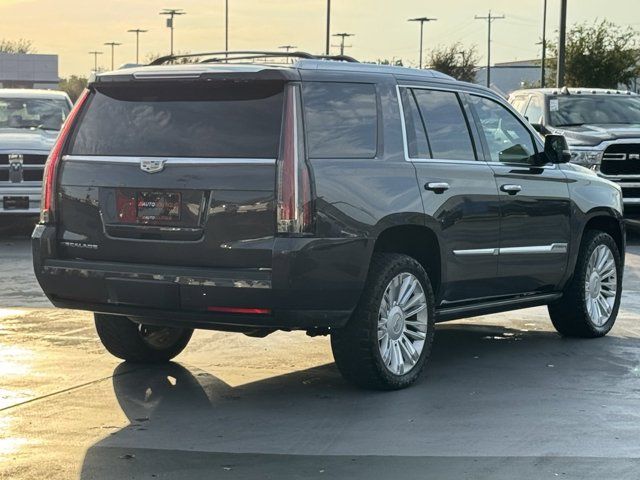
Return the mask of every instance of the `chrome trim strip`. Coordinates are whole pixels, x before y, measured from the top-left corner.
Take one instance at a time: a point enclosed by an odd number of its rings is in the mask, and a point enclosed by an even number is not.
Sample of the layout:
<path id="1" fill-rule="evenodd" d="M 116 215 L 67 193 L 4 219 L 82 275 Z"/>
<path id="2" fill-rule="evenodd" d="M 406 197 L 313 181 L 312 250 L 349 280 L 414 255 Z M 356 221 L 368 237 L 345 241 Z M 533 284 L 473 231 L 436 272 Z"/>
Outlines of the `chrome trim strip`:
<path id="1" fill-rule="evenodd" d="M 116 156 L 97 156 L 75 155 L 64 155 L 62 161 L 81 162 L 114 163 L 140 165 L 141 160 L 165 160 L 166 165 L 221 165 L 244 164 L 257 164 L 272 165 L 276 163 L 276 159 L 258 158 L 210 158 L 188 157 L 138 157 Z"/>
<path id="2" fill-rule="evenodd" d="M 457 250 L 453 250 L 454 256 L 478 256 L 495 255 L 499 255 L 499 248 L 486 248 L 484 249 L 479 249 Z"/>
<path id="3" fill-rule="evenodd" d="M 561 253 L 567 253 L 568 249 L 567 243 L 554 243 L 549 245 L 536 246 L 516 247 L 487 248 L 481 249 L 453 250 L 454 256 L 475 256 L 498 255 L 523 254 L 546 254 L 550 253 L 554 254 Z"/>
<path id="4" fill-rule="evenodd" d="M 536 254 L 559 253 L 567 253 L 568 247 L 567 243 L 552 243 L 554 244 L 539 246 L 515 247 L 503 247 L 499 248 L 499 255 L 520 254 Z"/>
<path id="5" fill-rule="evenodd" d="M 640 198 L 624 198 L 623 196 L 623 204 L 636 205 L 640 205 Z"/>

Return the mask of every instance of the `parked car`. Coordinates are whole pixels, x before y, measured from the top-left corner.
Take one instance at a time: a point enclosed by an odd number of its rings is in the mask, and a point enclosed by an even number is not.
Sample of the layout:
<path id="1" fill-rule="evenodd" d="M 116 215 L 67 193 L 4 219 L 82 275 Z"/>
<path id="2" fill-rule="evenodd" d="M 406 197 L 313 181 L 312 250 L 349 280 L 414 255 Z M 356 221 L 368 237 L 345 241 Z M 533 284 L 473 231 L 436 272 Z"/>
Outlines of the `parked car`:
<path id="1" fill-rule="evenodd" d="M 490 90 L 431 71 L 304 57 L 285 66 L 265 63 L 219 64 L 157 65 L 101 74 L 93 78 L 66 123 L 49 158 L 41 220 L 33 234 L 34 269 L 41 287 L 55 306 L 93 311 L 98 334 L 109 353 L 132 362 L 162 362 L 180 354 L 196 328 L 241 332 L 260 337 L 277 330 L 303 330 L 312 335 L 330 334 L 333 353 L 341 374 L 359 386 L 383 389 L 405 388 L 416 380 L 431 352 L 435 322 L 547 304 L 553 325 L 563 336 L 600 338 L 613 328 L 620 302 L 625 247 L 621 187 L 568 160 L 563 136 L 548 135 L 545 142 L 507 102 Z"/>
<path id="2" fill-rule="evenodd" d="M 509 98 L 510 103 L 533 124 L 534 128 L 544 135 L 550 133 L 564 135 L 568 142 L 573 162 L 596 171 L 599 175 L 617 183 L 622 187 L 625 212 L 628 222 L 632 225 L 640 227 L 640 96 L 632 92 L 591 88 L 564 88 L 562 89 L 535 89 L 514 91 Z"/>
<path id="3" fill-rule="evenodd" d="M 64 92 L 45 90 L 15 89 L 0 89 L 0 198 L 3 202 L 0 206 L 0 215 L 38 215 L 40 211 L 41 184 L 45 162 L 61 127 L 72 106 L 70 99 Z"/>

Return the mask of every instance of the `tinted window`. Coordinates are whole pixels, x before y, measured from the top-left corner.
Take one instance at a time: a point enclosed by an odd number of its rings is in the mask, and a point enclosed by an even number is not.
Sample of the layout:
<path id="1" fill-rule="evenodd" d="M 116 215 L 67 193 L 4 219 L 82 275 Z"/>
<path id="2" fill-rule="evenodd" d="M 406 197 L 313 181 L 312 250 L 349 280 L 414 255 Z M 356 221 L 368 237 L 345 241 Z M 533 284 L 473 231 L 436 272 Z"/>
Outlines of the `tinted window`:
<path id="1" fill-rule="evenodd" d="M 535 150 L 532 136 L 524 126 L 507 108 L 492 100 L 483 97 L 471 96 L 471 101 L 474 106 L 479 118 L 481 129 L 484 134 L 490 153 L 491 161 L 510 163 L 528 163 Z"/>
<path id="2" fill-rule="evenodd" d="M 545 123 L 542 121 L 543 117 L 543 110 L 542 101 L 539 97 L 533 96 L 527 108 L 525 115 L 530 123 L 534 123 L 536 124 L 541 123 Z"/>
<path id="3" fill-rule="evenodd" d="M 549 99 L 550 124 L 557 127 L 587 124 L 640 124 L 640 98 L 636 96 L 592 95 L 582 95 L 571 94 L 556 97 Z"/>
<path id="4" fill-rule="evenodd" d="M 427 136 L 433 159 L 463 159 L 470 160 L 475 159 L 473 146 L 467 125 L 460 103 L 456 94 L 451 92 L 447 92 L 415 89 L 414 92 L 426 129 Z"/>
<path id="5" fill-rule="evenodd" d="M 407 141 L 408 154 L 410 158 L 430 158 L 430 152 L 423 123 L 412 91 L 408 89 L 401 89 L 401 96 L 405 121 Z"/>
<path id="6" fill-rule="evenodd" d="M 308 149 L 310 158 L 373 158 L 377 153 L 377 105 L 375 87 L 370 84 L 308 82 L 303 84 L 303 99 Z"/>
<path id="7" fill-rule="evenodd" d="M 70 153 L 80 155 L 150 156 L 206 157 L 231 158 L 277 158 L 282 116 L 283 88 L 282 82 L 271 82 L 230 85 L 212 82 L 200 85 L 145 85 L 141 84 L 131 85 L 110 86 L 93 95 L 87 110 L 81 120 L 70 149 Z"/>

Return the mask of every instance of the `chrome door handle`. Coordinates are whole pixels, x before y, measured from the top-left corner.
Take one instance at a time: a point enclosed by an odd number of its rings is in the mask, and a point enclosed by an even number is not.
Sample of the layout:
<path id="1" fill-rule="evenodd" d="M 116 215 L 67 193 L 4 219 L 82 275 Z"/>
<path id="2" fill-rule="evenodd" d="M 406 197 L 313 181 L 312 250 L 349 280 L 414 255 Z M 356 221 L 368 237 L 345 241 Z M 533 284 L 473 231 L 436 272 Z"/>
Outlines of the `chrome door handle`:
<path id="1" fill-rule="evenodd" d="M 519 185 L 511 184 L 501 185 L 500 189 L 504 192 L 508 193 L 510 195 L 514 195 L 521 191 L 523 186 Z"/>
<path id="2" fill-rule="evenodd" d="M 449 184 L 445 182 L 429 182 L 424 185 L 425 190 L 433 191 L 436 193 L 442 193 L 450 188 Z"/>

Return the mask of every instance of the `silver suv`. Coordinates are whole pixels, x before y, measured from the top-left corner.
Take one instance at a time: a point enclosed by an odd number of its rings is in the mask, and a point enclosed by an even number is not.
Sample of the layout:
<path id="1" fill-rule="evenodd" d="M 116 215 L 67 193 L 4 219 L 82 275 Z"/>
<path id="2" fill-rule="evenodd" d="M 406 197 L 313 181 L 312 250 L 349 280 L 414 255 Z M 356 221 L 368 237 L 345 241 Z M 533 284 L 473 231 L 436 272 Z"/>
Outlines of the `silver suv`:
<path id="1" fill-rule="evenodd" d="M 10 214 L 39 214 L 41 189 L 45 162 L 61 127 L 72 106 L 71 100 L 64 92 L 22 89 L 0 89 L 0 201 L 0 216 Z"/>

